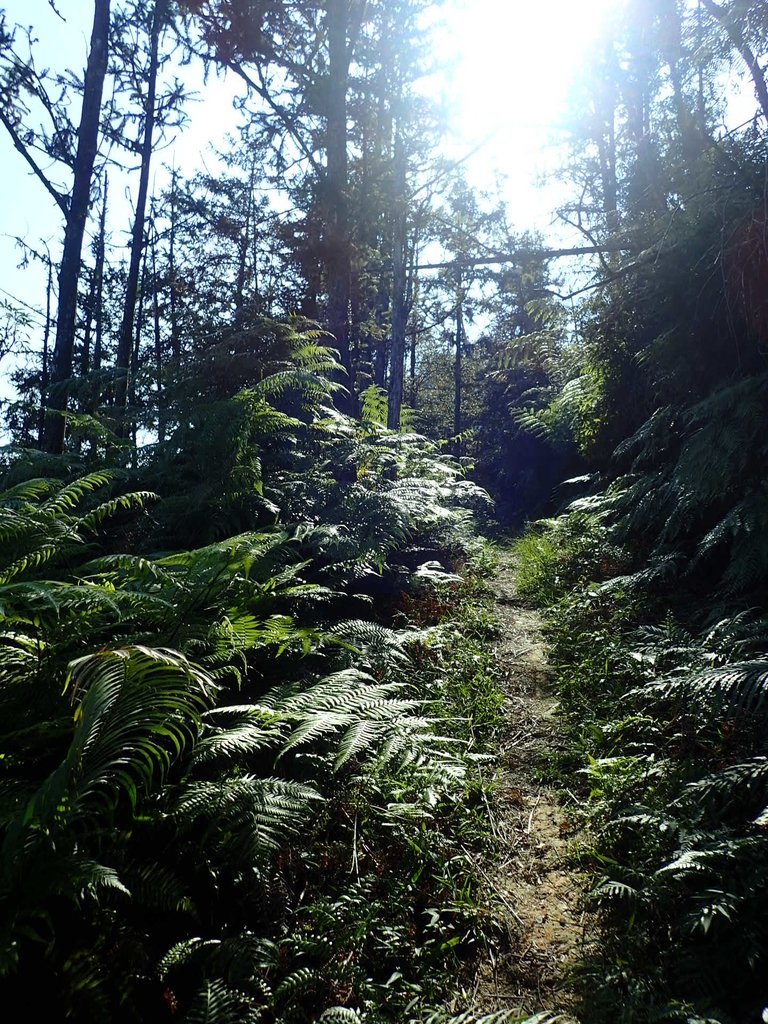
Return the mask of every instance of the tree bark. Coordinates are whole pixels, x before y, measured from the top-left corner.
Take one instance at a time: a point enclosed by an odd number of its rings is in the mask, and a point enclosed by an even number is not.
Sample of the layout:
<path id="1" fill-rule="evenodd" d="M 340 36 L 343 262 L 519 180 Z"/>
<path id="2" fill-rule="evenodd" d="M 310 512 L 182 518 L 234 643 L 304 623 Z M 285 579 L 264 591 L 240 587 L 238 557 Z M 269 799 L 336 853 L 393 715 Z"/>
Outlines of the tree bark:
<path id="1" fill-rule="evenodd" d="M 169 264 L 170 296 L 171 355 L 175 359 L 180 358 L 181 346 L 178 324 L 178 289 L 176 276 L 175 243 L 177 224 L 177 208 L 176 204 L 177 190 L 177 173 L 174 166 L 171 183 L 170 220 L 169 243 L 169 252 L 168 256 Z"/>
<path id="2" fill-rule="evenodd" d="M 347 42 L 349 15 L 349 0 L 326 0 L 326 9 L 328 40 L 328 90 L 326 136 L 326 154 L 327 162 L 325 180 L 326 264 L 328 300 L 327 318 L 329 331 L 333 336 L 347 375 L 346 384 L 349 390 L 348 411 L 354 407 L 355 383 L 350 348 L 351 259 L 348 201 L 347 96 L 350 57 Z"/>
<path id="3" fill-rule="evenodd" d="M 43 446 L 45 427 L 47 394 L 49 382 L 49 345 L 51 326 L 52 273 L 52 262 L 49 253 L 47 263 L 46 310 L 42 358 L 40 400 L 38 426 L 38 445 Z"/>
<path id="4" fill-rule="evenodd" d="M 91 339 L 93 326 L 95 303 L 96 289 L 95 274 L 93 274 L 89 283 L 88 294 L 84 304 L 84 327 L 83 338 L 80 361 L 80 375 L 84 377 L 89 373 L 91 360 Z"/>
<path id="5" fill-rule="evenodd" d="M 456 438 L 456 449 L 458 455 L 462 444 L 458 438 L 462 431 L 462 392 L 464 328 L 463 315 L 463 298 L 461 268 L 457 272 L 457 291 L 455 345 L 454 380 L 454 434 Z"/>
<path id="6" fill-rule="evenodd" d="M 607 230 L 613 235 L 619 228 L 616 140 L 616 102 L 614 80 L 616 70 L 612 47 L 606 47 L 604 80 L 601 92 L 596 102 L 596 132 L 599 156 L 604 211 Z"/>
<path id="7" fill-rule="evenodd" d="M 397 126 L 394 147 L 394 208 L 393 254 L 392 335 L 387 425 L 389 429 L 399 430 L 403 397 L 404 371 L 407 319 L 407 279 L 406 252 L 407 236 L 406 164 L 405 147 L 401 125 Z"/>
<path id="8" fill-rule="evenodd" d="M 156 378 L 158 417 L 158 441 L 162 444 L 165 439 L 166 414 L 163 381 L 163 360 L 161 339 L 160 316 L 158 290 L 157 253 L 157 231 L 153 224 L 151 251 L 153 287 L 153 334 Z"/>
<path id="9" fill-rule="evenodd" d="M 106 75 L 109 39 L 110 0 L 94 0 L 94 15 L 89 54 L 84 83 L 83 100 L 74 170 L 73 191 L 67 214 L 63 252 L 59 275 L 59 290 L 56 333 L 51 380 L 53 391 L 49 396 L 45 433 L 45 448 L 52 453 L 63 452 L 67 398 L 63 385 L 72 375 L 79 276 L 84 233 L 90 198 L 90 190 L 98 144 L 100 112 L 104 81 Z"/>
<path id="10" fill-rule="evenodd" d="M 101 368 L 103 353 L 103 333 L 104 319 L 103 296 L 106 237 L 106 217 L 108 197 L 108 177 L 105 172 L 104 179 L 104 189 L 99 224 L 99 231 L 96 250 L 95 283 L 95 337 L 93 357 L 93 370 L 98 372 Z"/>
<path id="11" fill-rule="evenodd" d="M 147 82 L 147 94 L 144 112 L 144 130 L 141 154 L 140 176 L 131 244 L 129 267 L 116 362 L 118 371 L 125 371 L 117 377 L 115 405 L 117 409 L 118 430 L 121 434 L 124 429 L 125 407 L 130 390 L 129 381 L 131 374 L 131 357 L 134 323 L 144 242 L 144 231 L 151 159 L 153 150 L 153 137 L 156 114 L 156 89 L 159 60 L 159 39 L 164 16 L 165 0 L 156 0 L 152 20 L 150 35 L 150 57 Z"/>
<path id="12" fill-rule="evenodd" d="M 234 299 L 236 324 L 241 324 L 245 305 L 245 291 L 248 267 L 248 258 L 251 253 L 251 236 L 256 234 L 255 227 L 255 213 L 254 192 L 256 176 L 256 159 L 253 155 L 249 177 L 248 192 L 244 230 L 239 240 L 238 265 Z"/>

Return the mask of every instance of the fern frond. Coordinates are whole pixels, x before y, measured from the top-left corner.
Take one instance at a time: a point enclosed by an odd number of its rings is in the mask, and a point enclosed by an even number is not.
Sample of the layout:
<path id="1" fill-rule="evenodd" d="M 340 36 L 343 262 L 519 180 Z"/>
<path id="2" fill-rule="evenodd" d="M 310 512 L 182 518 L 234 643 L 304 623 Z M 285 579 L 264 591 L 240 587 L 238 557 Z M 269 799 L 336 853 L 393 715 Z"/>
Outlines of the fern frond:
<path id="1" fill-rule="evenodd" d="M 276 943 L 268 939 L 258 937 L 249 932 L 241 932 L 236 935 L 221 939 L 204 939 L 197 936 L 175 944 L 158 963 L 158 974 L 164 979 L 180 968 L 191 969 L 200 973 L 217 974 L 234 984 L 244 984 L 256 971 L 274 971 L 280 964 L 280 950 Z"/>
<path id="2" fill-rule="evenodd" d="M 0 492 L 0 502 L 3 512 L 9 507 L 18 504 L 25 505 L 45 497 L 61 486 L 61 481 L 49 478 L 34 478 L 22 482 L 10 488 Z M 1 533 L 0 539 L 5 539 Z"/>
<path id="3" fill-rule="evenodd" d="M 739 872 L 734 872 L 734 863 L 741 859 L 747 864 L 762 865 L 766 855 L 765 841 L 762 836 L 731 839 L 727 836 L 698 837 L 697 845 L 682 851 L 669 863 L 658 869 L 655 876 L 660 877 L 668 876 L 678 879 L 690 880 L 702 876 L 709 880 L 728 877 L 732 882 Z M 747 881 L 747 889 L 756 891 L 763 888 L 762 874 L 757 875 L 752 871 Z"/>
<path id="4" fill-rule="evenodd" d="M 391 721 L 417 708 L 417 701 L 397 699 L 392 696 L 403 688 L 401 683 L 377 683 L 370 677 L 356 670 L 344 670 L 324 678 L 304 692 L 287 697 L 280 701 L 279 709 L 282 717 L 293 725 L 292 731 L 282 746 L 280 756 L 295 748 L 317 739 L 357 725 L 361 719 L 377 723 Z M 269 694 L 264 702 L 268 707 L 270 699 Z"/>
<path id="5" fill-rule="evenodd" d="M 257 1024 L 262 1016 L 258 1006 L 252 998 L 244 993 L 230 987 L 219 979 L 205 981 L 193 998 L 185 1017 L 187 1024 Z"/>
<path id="6" fill-rule="evenodd" d="M 199 821 L 205 822 L 207 841 L 224 848 L 240 863 L 261 863 L 269 855 L 285 847 L 306 823 L 322 799 L 318 791 L 309 786 L 276 778 L 262 778 L 246 774 L 239 777 L 212 782 L 191 782 L 180 792 L 173 815 L 184 830 Z"/>
<path id="7" fill-rule="evenodd" d="M 253 705 L 214 709 L 203 716 L 204 729 L 203 736 L 192 755 L 192 763 L 202 764 L 217 760 L 239 760 L 275 747 L 284 740 L 287 728 L 273 711 Z"/>
<path id="8" fill-rule="evenodd" d="M 66 512 L 75 508 L 88 495 L 109 485 L 115 478 L 115 473 L 97 471 L 82 477 L 59 489 L 56 494 L 40 506 L 41 512 L 48 515 Z"/>
<path id="9" fill-rule="evenodd" d="M 598 884 L 593 890 L 591 895 L 600 900 L 606 899 L 615 900 L 631 903 L 635 903 L 643 899 L 643 894 L 637 889 L 624 882 L 619 881 L 612 879 L 605 879 Z"/>
<path id="10" fill-rule="evenodd" d="M 129 511 L 145 508 L 149 502 L 159 500 L 159 496 L 152 491 L 138 491 L 128 493 L 102 503 L 90 511 L 79 520 L 78 525 L 79 529 L 92 531 L 105 520 L 119 511 Z"/>
<path id="11" fill-rule="evenodd" d="M 107 577 L 111 579 L 148 585 L 170 581 L 173 576 L 163 570 L 162 566 L 156 561 L 145 557 L 127 554 L 115 554 L 100 557 L 85 564 L 80 570 L 83 576 L 94 576 Z"/>
<path id="12" fill-rule="evenodd" d="M 81 896 L 87 893 L 95 897 L 100 890 L 108 889 L 129 897 L 133 896 L 130 889 L 122 882 L 117 872 L 112 868 L 93 861 L 79 860 L 78 865 L 78 871 L 73 883 L 80 888 Z"/>
<path id="13" fill-rule="evenodd" d="M 123 875 L 137 905 L 160 910 L 193 913 L 192 902 L 188 894 L 187 884 L 180 874 L 159 862 L 150 861 L 145 863 L 131 863 L 123 869 Z"/>
<path id="14" fill-rule="evenodd" d="M 411 645 L 425 640 L 430 631 L 426 630 L 416 631 L 396 630 L 365 620 L 344 620 L 328 630 L 327 636 L 350 646 L 362 659 L 363 666 L 376 671 L 383 671 L 389 669 L 406 669 L 410 663 L 410 657 L 407 649 Z"/>
<path id="15" fill-rule="evenodd" d="M 710 820 L 716 820 L 733 810 L 734 806 L 757 803 L 762 806 L 768 794 L 768 758 L 761 756 L 746 762 L 724 768 L 684 787 L 675 804 L 685 808 L 690 813 L 694 811 Z"/>
<path id="16" fill-rule="evenodd" d="M 139 785 L 149 790 L 155 777 L 162 777 L 174 757 L 196 738 L 201 712 L 210 697 L 212 685 L 206 674 L 175 652 L 136 647 L 89 655 L 71 664 L 68 682 L 72 699 L 81 698 L 75 712 L 75 731 L 64 760 L 31 798 L 24 813 L 7 832 L 2 853 L 6 862 L 14 859 L 26 834 L 31 828 L 47 830 L 90 820 L 100 807 L 113 805 L 122 792 L 135 806 Z"/>
<path id="17" fill-rule="evenodd" d="M 521 1016 L 519 1010 L 499 1010 L 489 1014 L 478 1014 L 472 1011 L 465 1011 L 457 1015 L 448 1015 L 444 1011 L 428 1017 L 427 1024 L 558 1024 L 565 1019 L 560 1015 L 556 1015 L 546 1012 L 539 1013 L 532 1016 Z"/>
<path id="18" fill-rule="evenodd" d="M 284 1002 L 295 999 L 299 995 L 310 991 L 317 986 L 320 980 L 319 973 L 310 967 L 300 967 L 281 981 L 275 992 L 275 997 L 278 1002 Z"/>
<path id="19" fill-rule="evenodd" d="M 644 690 L 636 692 L 639 698 L 647 697 L 655 701 L 673 701 L 696 712 L 701 717 L 706 709 L 707 715 L 727 718 L 742 714 L 764 714 L 768 709 L 768 662 L 755 661 L 742 663 L 714 669 L 693 677 L 672 678 L 649 684 Z"/>

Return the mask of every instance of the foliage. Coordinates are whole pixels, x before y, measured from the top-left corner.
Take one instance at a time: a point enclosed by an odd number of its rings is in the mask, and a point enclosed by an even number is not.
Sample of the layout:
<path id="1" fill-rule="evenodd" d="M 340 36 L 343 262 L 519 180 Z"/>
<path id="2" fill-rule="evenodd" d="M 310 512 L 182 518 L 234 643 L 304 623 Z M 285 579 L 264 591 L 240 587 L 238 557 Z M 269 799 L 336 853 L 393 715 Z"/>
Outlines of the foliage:
<path id="1" fill-rule="evenodd" d="M 653 576 L 638 585 L 638 573 L 604 579 L 600 572 L 606 527 L 593 521 L 582 534 L 582 551 L 575 556 L 569 539 L 585 518 L 579 511 L 517 548 L 536 598 L 551 605 L 550 634 L 570 740 L 570 763 L 579 763 L 590 834 L 580 859 L 593 875 L 592 903 L 599 922 L 600 948 L 580 969 L 585 1011 L 591 1020 L 741 1020 L 759 1014 L 764 1006 L 766 866 L 765 810 L 768 799 L 765 734 L 766 629 L 761 617 L 730 610 L 713 623 L 689 594 L 661 600 Z"/>
<path id="2" fill-rule="evenodd" d="M 7 1000 L 49 1016 L 87 1020 L 256 1020 L 394 1020 L 440 1001 L 466 962 L 491 939 L 476 902 L 475 852 L 485 837 L 483 752 L 500 700 L 490 659 L 470 637 L 486 628 L 477 617 L 438 626 L 437 619 L 472 592 L 454 567 L 473 547 L 470 511 L 488 500 L 436 446 L 417 434 L 393 434 L 374 422 L 357 423 L 333 411 L 323 371 L 328 355 L 311 344 L 231 398 L 222 395 L 137 458 L 134 472 L 94 472 L 68 483 L 31 476 L 0 494 L 3 706 L 1 781 L 2 990 Z M 176 481 L 170 499 L 129 487 L 138 480 Z M 31 474 L 25 458 L 8 466 L 8 477 Z"/>
<path id="3" fill-rule="evenodd" d="M 597 1021 L 756 1020 L 765 1014 L 765 804 L 765 589 L 768 573 L 765 551 L 765 201 L 764 167 L 768 108 L 762 61 L 765 45 L 764 5 L 745 3 L 630 3 L 616 6 L 595 49 L 594 67 L 581 86 L 571 171 L 576 196 L 562 214 L 590 240 L 614 251 L 602 253 L 594 290 L 576 312 L 577 334 L 550 376 L 551 388 L 518 402 L 517 420 L 524 428 L 552 438 L 568 436 L 578 445 L 590 473 L 581 480 L 582 494 L 563 516 L 532 529 L 518 547 L 524 591 L 550 608 L 550 634 L 571 748 L 562 763 L 578 766 L 591 838 L 581 857 L 594 876 L 592 903 L 601 929 L 593 957 L 581 967 L 586 1018 Z M 718 126 L 728 116 L 721 78 L 724 61 L 741 68 L 757 99 L 755 118 L 725 133 Z"/>

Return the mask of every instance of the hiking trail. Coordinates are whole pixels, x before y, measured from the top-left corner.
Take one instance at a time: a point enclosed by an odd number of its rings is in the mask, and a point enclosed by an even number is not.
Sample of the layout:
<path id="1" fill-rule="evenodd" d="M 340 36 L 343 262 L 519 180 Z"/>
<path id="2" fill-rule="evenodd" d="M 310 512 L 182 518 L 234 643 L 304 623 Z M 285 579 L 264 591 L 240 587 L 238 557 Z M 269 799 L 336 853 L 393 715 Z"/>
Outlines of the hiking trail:
<path id="1" fill-rule="evenodd" d="M 502 855 L 488 867 L 486 880 L 487 898 L 500 914 L 508 939 L 495 959 L 481 964 L 476 978 L 471 1009 L 477 1015 L 512 1009 L 523 1015 L 545 1012 L 562 1014 L 562 1022 L 573 1022 L 573 996 L 569 993 L 568 973 L 584 944 L 584 916 L 580 906 L 582 887 L 577 872 L 566 862 L 576 831 L 554 787 L 538 779 L 536 770 L 545 755 L 560 747 L 553 679 L 543 638 L 541 613 L 523 606 L 516 594 L 514 557 L 505 553 L 492 586 L 500 634 L 494 646 L 506 696 L 506 724 L 501 742 L 497 829 Z"/>

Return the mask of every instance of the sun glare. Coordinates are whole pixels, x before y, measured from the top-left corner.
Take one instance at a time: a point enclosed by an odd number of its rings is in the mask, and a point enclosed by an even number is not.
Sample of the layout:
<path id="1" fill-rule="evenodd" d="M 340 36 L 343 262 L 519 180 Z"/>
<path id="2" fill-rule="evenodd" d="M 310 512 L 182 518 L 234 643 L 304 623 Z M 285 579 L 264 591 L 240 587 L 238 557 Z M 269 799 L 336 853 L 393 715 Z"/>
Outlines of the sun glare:
<path id="1" fill-rule="evenodd" d="M 456 0 L 445 10 L 444 37 L 439 44 L 452 68 L 444 91 L 456 153 L 481 147 L 470 168 L 473 179 L 484 178 L 484 187 L 490 186 L 495 174 L 500 173 L 508 178 L 508 190 L 530 194 L 531 180 L 548 166 L 547 150 L 555 125 L 566 104 L 569 85 L 587 57 L 588 47 L 614 0 Z"/>

